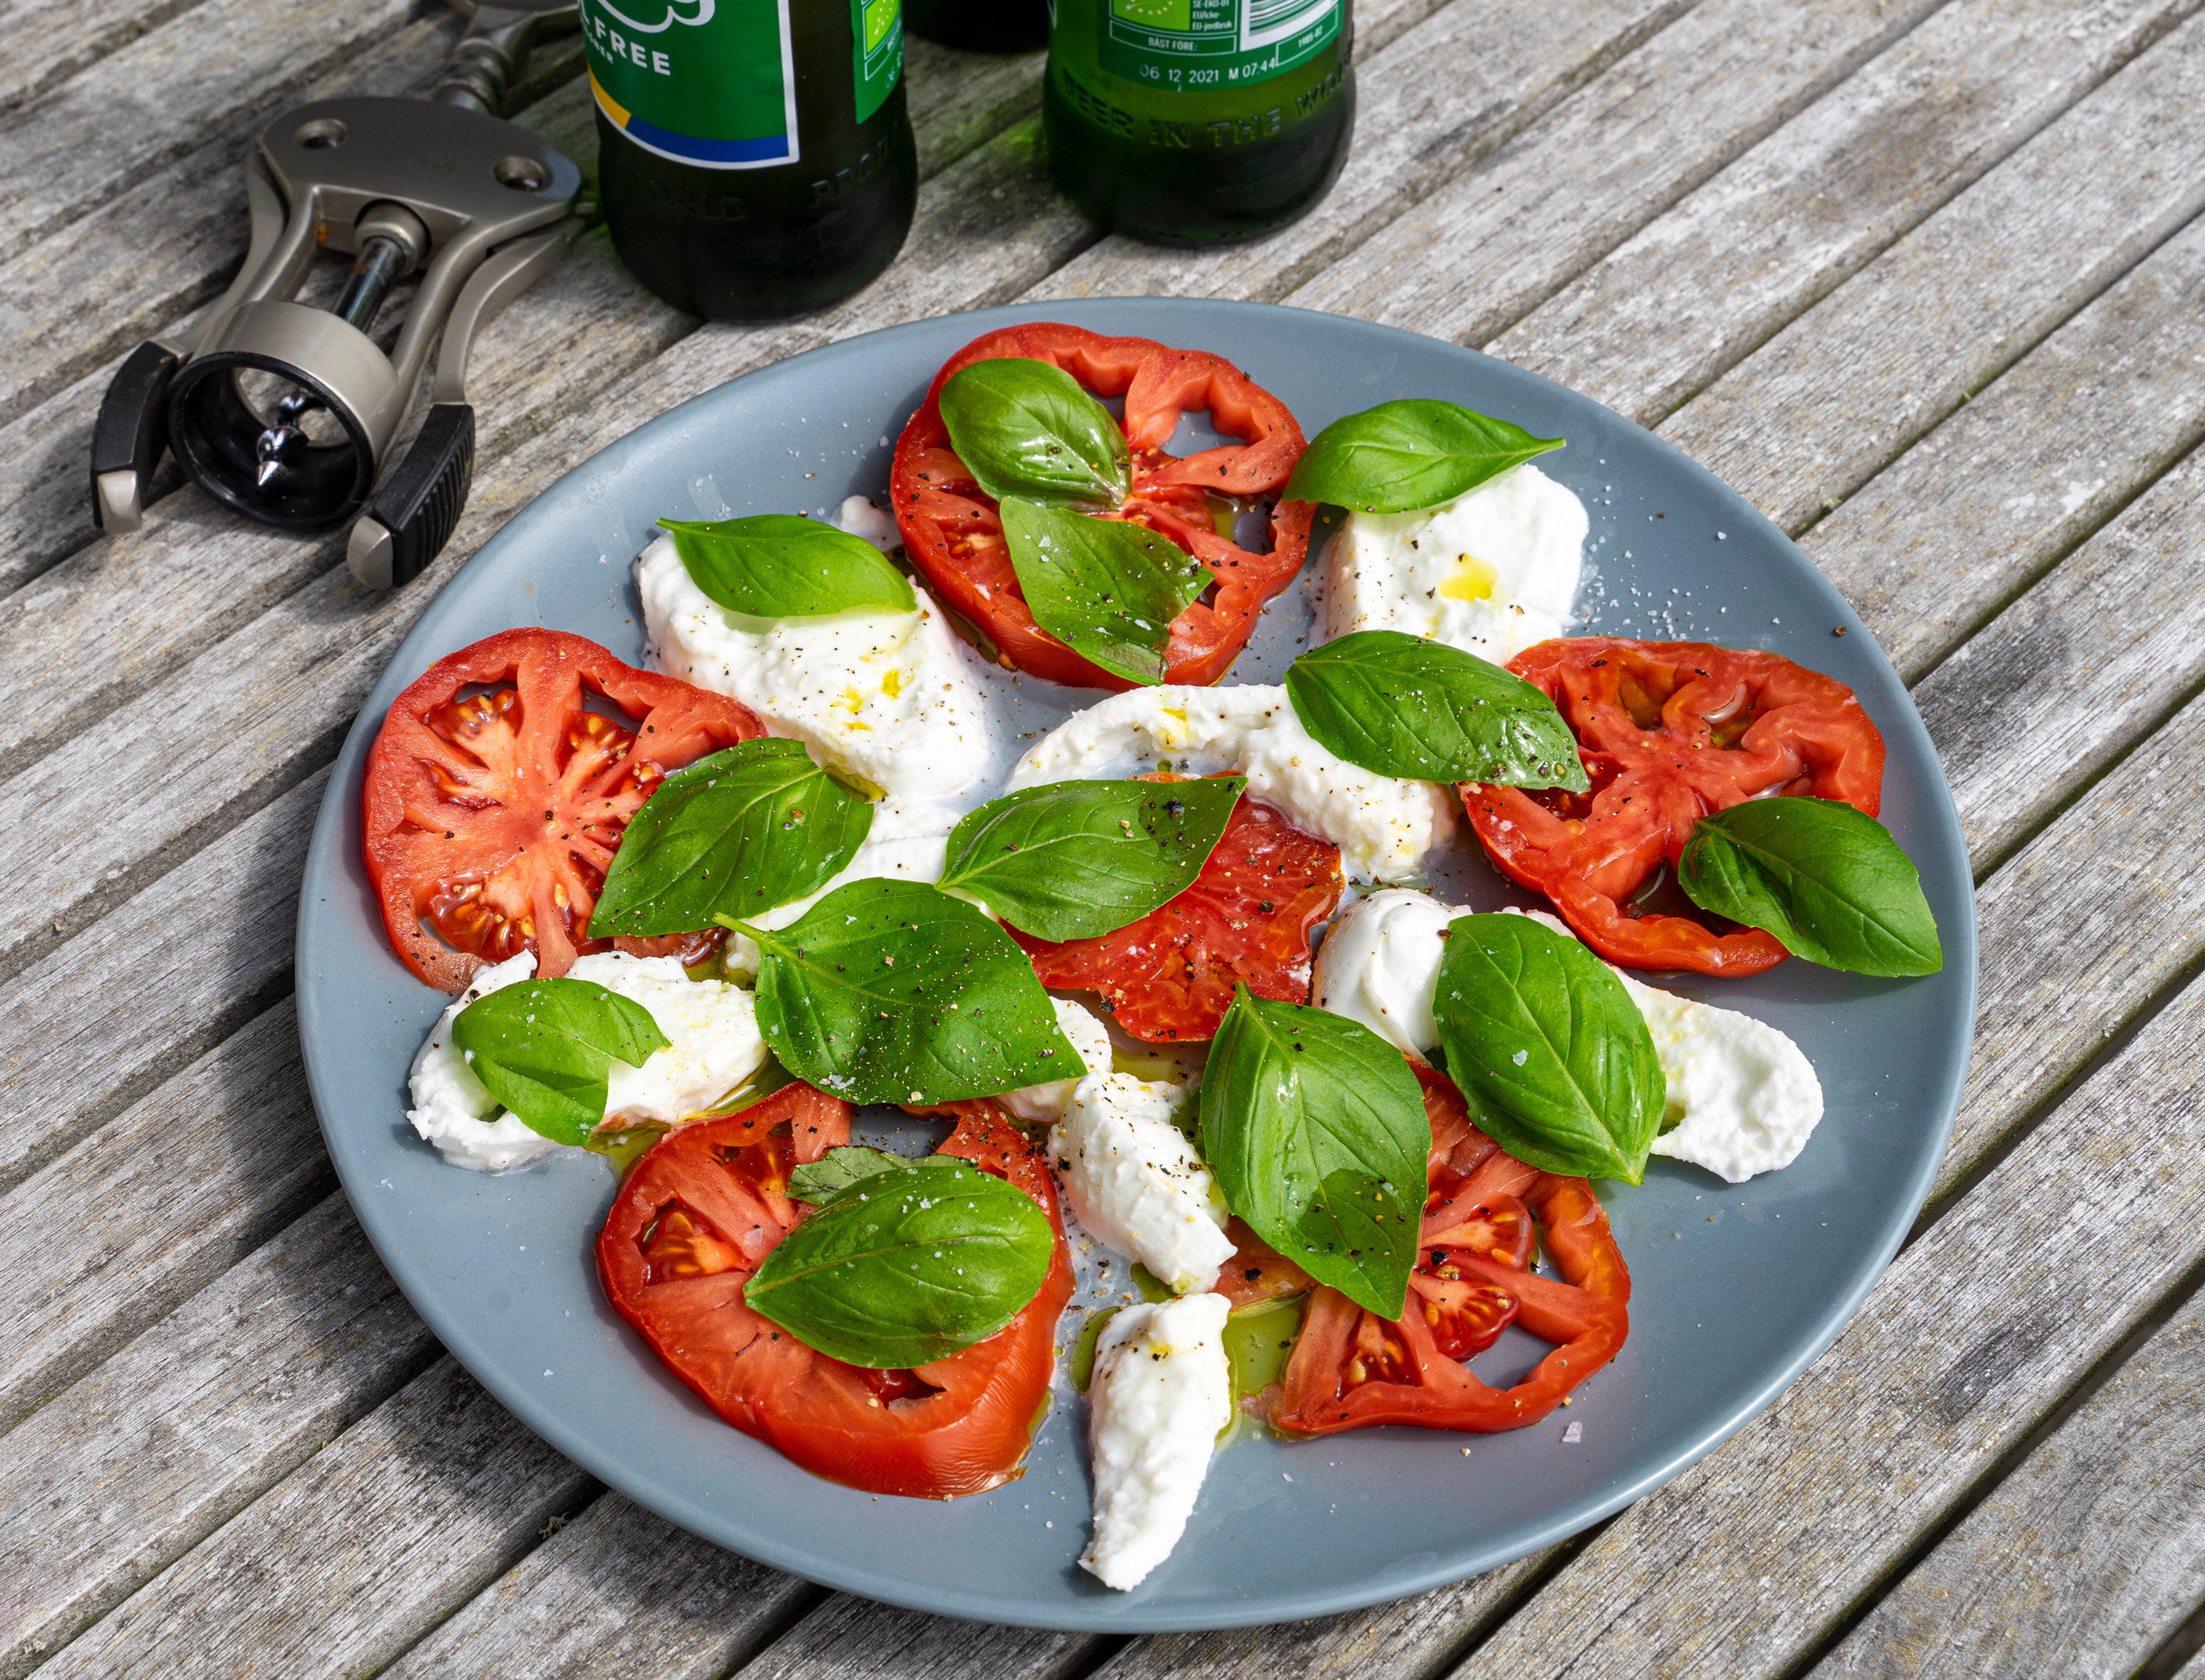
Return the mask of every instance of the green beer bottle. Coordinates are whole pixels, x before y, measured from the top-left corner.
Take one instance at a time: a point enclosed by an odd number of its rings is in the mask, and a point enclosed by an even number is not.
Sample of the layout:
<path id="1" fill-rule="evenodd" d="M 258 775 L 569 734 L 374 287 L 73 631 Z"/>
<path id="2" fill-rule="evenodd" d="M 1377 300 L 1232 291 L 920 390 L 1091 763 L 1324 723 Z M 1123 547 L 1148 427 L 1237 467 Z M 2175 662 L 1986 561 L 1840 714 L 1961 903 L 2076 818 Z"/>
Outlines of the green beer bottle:
<path id="1" fill-rule="evenodd" d="M 579 0 L 599 140 L 599 190 L 618 255 L 648 287 L 675 305 L 718 321 L 774 318 L 834 303 L 861 287 L 884 270 L 903 243 L 915 206 L 916 158 L 901 80 L 903 36 L 900 0 Z"/>
<path id="2" fill-rule="evenodd" d="M 946 46 L 973 51 L 1000 52 L 1028 51 L 1044 46 L 1048 38 L 1049 19 L 1046 0 L 906 0 L 906 22 L 914 32 Z"/>
<path id="3" fill-rule="evenodd" d="M 1253 237 L 1285 225 L 1306 213 L 1331 186 L 1345 160 L 1354 119 L 1351 0 L 1055 0 L 1043 110 L 1050 165 L 1058 184 L 1090 215 L 1116 232 L 1159 243 L 1199 244 Z"/>

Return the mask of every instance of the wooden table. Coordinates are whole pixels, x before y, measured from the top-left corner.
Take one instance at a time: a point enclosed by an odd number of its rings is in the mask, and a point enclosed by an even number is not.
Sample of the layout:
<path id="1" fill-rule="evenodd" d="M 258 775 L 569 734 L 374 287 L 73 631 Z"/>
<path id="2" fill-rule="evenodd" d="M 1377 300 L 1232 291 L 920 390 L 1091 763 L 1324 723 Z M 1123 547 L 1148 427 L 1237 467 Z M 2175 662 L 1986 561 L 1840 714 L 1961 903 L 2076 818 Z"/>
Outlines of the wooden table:
<path id="1" fill-rule="evenodd" d="M 0 1678 L 26 1673 L 1027 1676 L 1432 1675 L 2172 1675 L 2205 1638 L 2205 1164 L 2200 1163 L 2205 641 L 2189 620 L 2205 571 L 2205 21 L 2198 0 L 1361 0 L 1359 133 L 1345 177 L 1310 220 L 1261 246 L 1186 255 L 1102 239 L 1048 189 L 1037 148 L 1038 58 L 970 59 L 913 42 L 907 72 L 926 186 L 901 260 L 842 309 L 774 328 L 699 327 L 634 285 L 597 233 L 488 332 L 475 358 L 482 441 L 472 505 L 433 577 L 386 598 L 348 583 L 338 535 L 302 541 L 244 524 L 167 472 L 142 534 L 95 541 L 85 508 L 89 417 L 120 356 L 213 298 L 244 252 L 241 160 L 265 116 L 302 98 L 425 88 L 458 25 L 413 0 L 19 0 L 0 20 L 0 744 L 5 1102 L 0 1158 Z M 525 1432 L 453 1364 L 401 1299 L 335 1191 L 300 1073 L 289 970 L 298 877 L 330 762 L 362 696 L 434 589 L 514 509 L 585 456 L 678 400 L 802 347 L 908 318 L 1014 299 L 1153 292 L 1261 298 L 1371 317 L 1493 351 L 1637 417 L 1756 499 L 1859 606 L 1908 680 L 1945 759 L 1980 880 L 1983 1004 L 1971 1075 L 1945 1168 L 1912 1240 L 1849 1330 L 1767 1415 L 1663 1490 L 1565 1545 L 1421 1599 L 1299 1626 L 1130 1642 L 953 1624 L 828 1592 L 696 1541 L 598 1486 Z M 571 46 L 537 65 L 522 119 L 585 161 L 595 149 Z"/>

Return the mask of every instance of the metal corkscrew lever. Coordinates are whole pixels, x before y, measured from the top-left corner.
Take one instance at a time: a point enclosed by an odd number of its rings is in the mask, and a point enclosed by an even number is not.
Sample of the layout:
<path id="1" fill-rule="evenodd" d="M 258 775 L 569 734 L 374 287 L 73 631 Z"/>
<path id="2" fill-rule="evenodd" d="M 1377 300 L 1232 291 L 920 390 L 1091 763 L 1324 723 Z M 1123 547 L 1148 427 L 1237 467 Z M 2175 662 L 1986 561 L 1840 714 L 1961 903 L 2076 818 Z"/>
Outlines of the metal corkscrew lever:
<path id="1" fill-rule="evenodd" d="M 138 528 L 148 482 L 165 446 L 202 488 L 249 516 L 279 527 L 324 528 L 354 518 L 347 564 L 361 584 L 388 589 L 420 574 L 452 536 L 471 486 L 475 428 L 464 378 L 476 332 L 509 301 L 555 263 L 577 231 L 580 171 L 566 156 L 497 115 L 514 73 L 540 34 L 576 25 L 575 0 L 509 0 L 473 7 L 472 24 L 429 100 L 365 96 L 315 102 L 287 110 L 267 127 L 244 171 L 252 226 L 248 256 L 234 281 L 186 342 L 148 341 L 127 358 L 104 396 L 94 427 L 91 480 L 95 520 L 110 535 Z M 353 256 L 352 270 L 332 310 L 294 301 L 314 256 L 324 249 Z M 429 413 L 403 457 L 378 486 L 384 460 L 434 346 L 437 356 Z M 388 354 L 368 333 L 394 284 L 417 271 L 422 280 Z"/>

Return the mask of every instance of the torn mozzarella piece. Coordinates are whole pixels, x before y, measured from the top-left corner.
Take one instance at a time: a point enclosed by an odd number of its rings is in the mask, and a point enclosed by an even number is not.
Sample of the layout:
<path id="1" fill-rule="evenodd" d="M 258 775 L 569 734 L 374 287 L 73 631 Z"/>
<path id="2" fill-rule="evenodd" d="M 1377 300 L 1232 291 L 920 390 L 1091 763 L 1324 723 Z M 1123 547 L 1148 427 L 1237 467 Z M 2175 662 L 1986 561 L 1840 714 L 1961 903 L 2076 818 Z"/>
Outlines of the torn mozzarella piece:
<path id="1" fill-rule="evenodd" d="M 1051 998 L 1060 1029 L 1080 1057 L 1081 1067 L 1066 1078 L 1011 1091 L 995 1100 L 1019 1120 L 1039 1124 L 1053 1124 L 1062 1118 L 1074 1090 L 1087 1074 L 1111 1073 L 1112 1048 L 1107 1026 L 1085 1007 L 1070 999 Z"/>
<path id="2" fill-rule="evenodd" d="M 1438 507 L 1395 514 L 1351 514 L 1331 546 L 1323 592 L 1323 621 L 1328 639 L 1363 630 L 1389 629 L 1439 641 L 1501 664 L 1533 644 L 1560 635 L 1571 619 L 1589 524 L 1584 506 L 1572 492 L 1525 463 Z"/>
<path id="3" fill-rule="evenodd" d="M 1080 1081 L 1048 1138 L 1048 1156 L 1060 1175 L 1069 1206 L 1082 1225 L 1110 1247 L 1131 1256 L 1177 1293 L 1208 1291 L 1236 1246 L 1224 1232 L 1225 1213 L 1211 1172 L 1169 1116 L 1181 1088 L 1104 1071 Z"/>
<path id="4" fill-rule="evenodd" d="M 1388 888 L 1359 900 L 1330 924 L 1313 965 L 1311 998 L 1317 1007 L 1359 1022 L 1404 1051 L 1423 1054 L 1438 1043 L 1433 1009 L 1446 926 L 1460 913 L 1422 892 Z"/>
<path id="5" fill-rule="evenodd" d="M 902 537 L 892 515 L 864 496 L 852 494 L 839 505 L 834 522 L 837 528 L 872 544 L 886 556 L 902 545 Z"/>
<path id="6" fill-rule="evenodd" d="M 498 1171 L 531 1162 L 564 1146 L 528 1128 L 518 1116 L 504 1110 L 474 1074 L 452 1040 L 452 1023 L 462 1010 L 482 996 L 533 977 L 536 964 L 536 954 L 525 950 L 507 962 L 480 970 L 466 989 L 440 1014 L 414 1060 L 409 1078 L 412 1106 L 406 1116 L 417 1133 L 454 1165 L 479 1171 Z"/>
<path id="7" fill-rule="evenodd" d="M 1214 689 L 1166 685 L 1137 689 L 1111 697 L 1067 719 L 1018 760 L 1006 783 L 1006 792 L 1066 780 L 1104 778 L 1131 774 L 1143 761 L 1167 758 L 1174 769 L 1195 774 L 1236 772 L 1248 776 L 1250 795 L 1278 809 L 1293 825 L 1340 846 L 1346 871 L 1362 879 L 1386 878 L 1415 872 L 1430 851 L 1452 839 L 1455 821 L 1449 794 L 1437 785 L 1382 776 L 1345 762 L 1318 745 L 1299 724 L 1282 686 L 1247 685 Z"/>
<path id="8" fill-rule="evenodd" d="M 1133 1588 L 1167 1557 L 1186 1529 L 1218 1436 L 1231 1420 L 1231 1382 L 1222 1335 L 1230 1306 L 1223 1296 L 1205 1293 L 1123 1308 L 1106 1325 L 1098 1340 L 1088 1402 L 1094 1489 L 1094 1533 L 1079 1562 L 1106 1586 L 1121 1591 Z"/>

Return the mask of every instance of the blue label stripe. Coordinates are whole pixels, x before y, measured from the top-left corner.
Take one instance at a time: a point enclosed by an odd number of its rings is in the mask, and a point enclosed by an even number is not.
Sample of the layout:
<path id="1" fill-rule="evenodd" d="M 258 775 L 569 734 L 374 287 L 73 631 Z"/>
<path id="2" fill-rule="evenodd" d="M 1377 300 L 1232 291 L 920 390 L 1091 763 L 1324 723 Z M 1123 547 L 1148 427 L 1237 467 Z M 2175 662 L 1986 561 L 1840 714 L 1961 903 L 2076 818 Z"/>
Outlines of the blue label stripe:
<path id="1" fill-rule="evenodd" d="M 788 160 L 794 156 L 787 134 L 746 139 L 716 140 L 682 135 L 662 129 L 630 112 L 625 125 L 626 131 L 651 147 L 674 156 L 708 164 L 766 163 Z"/>

